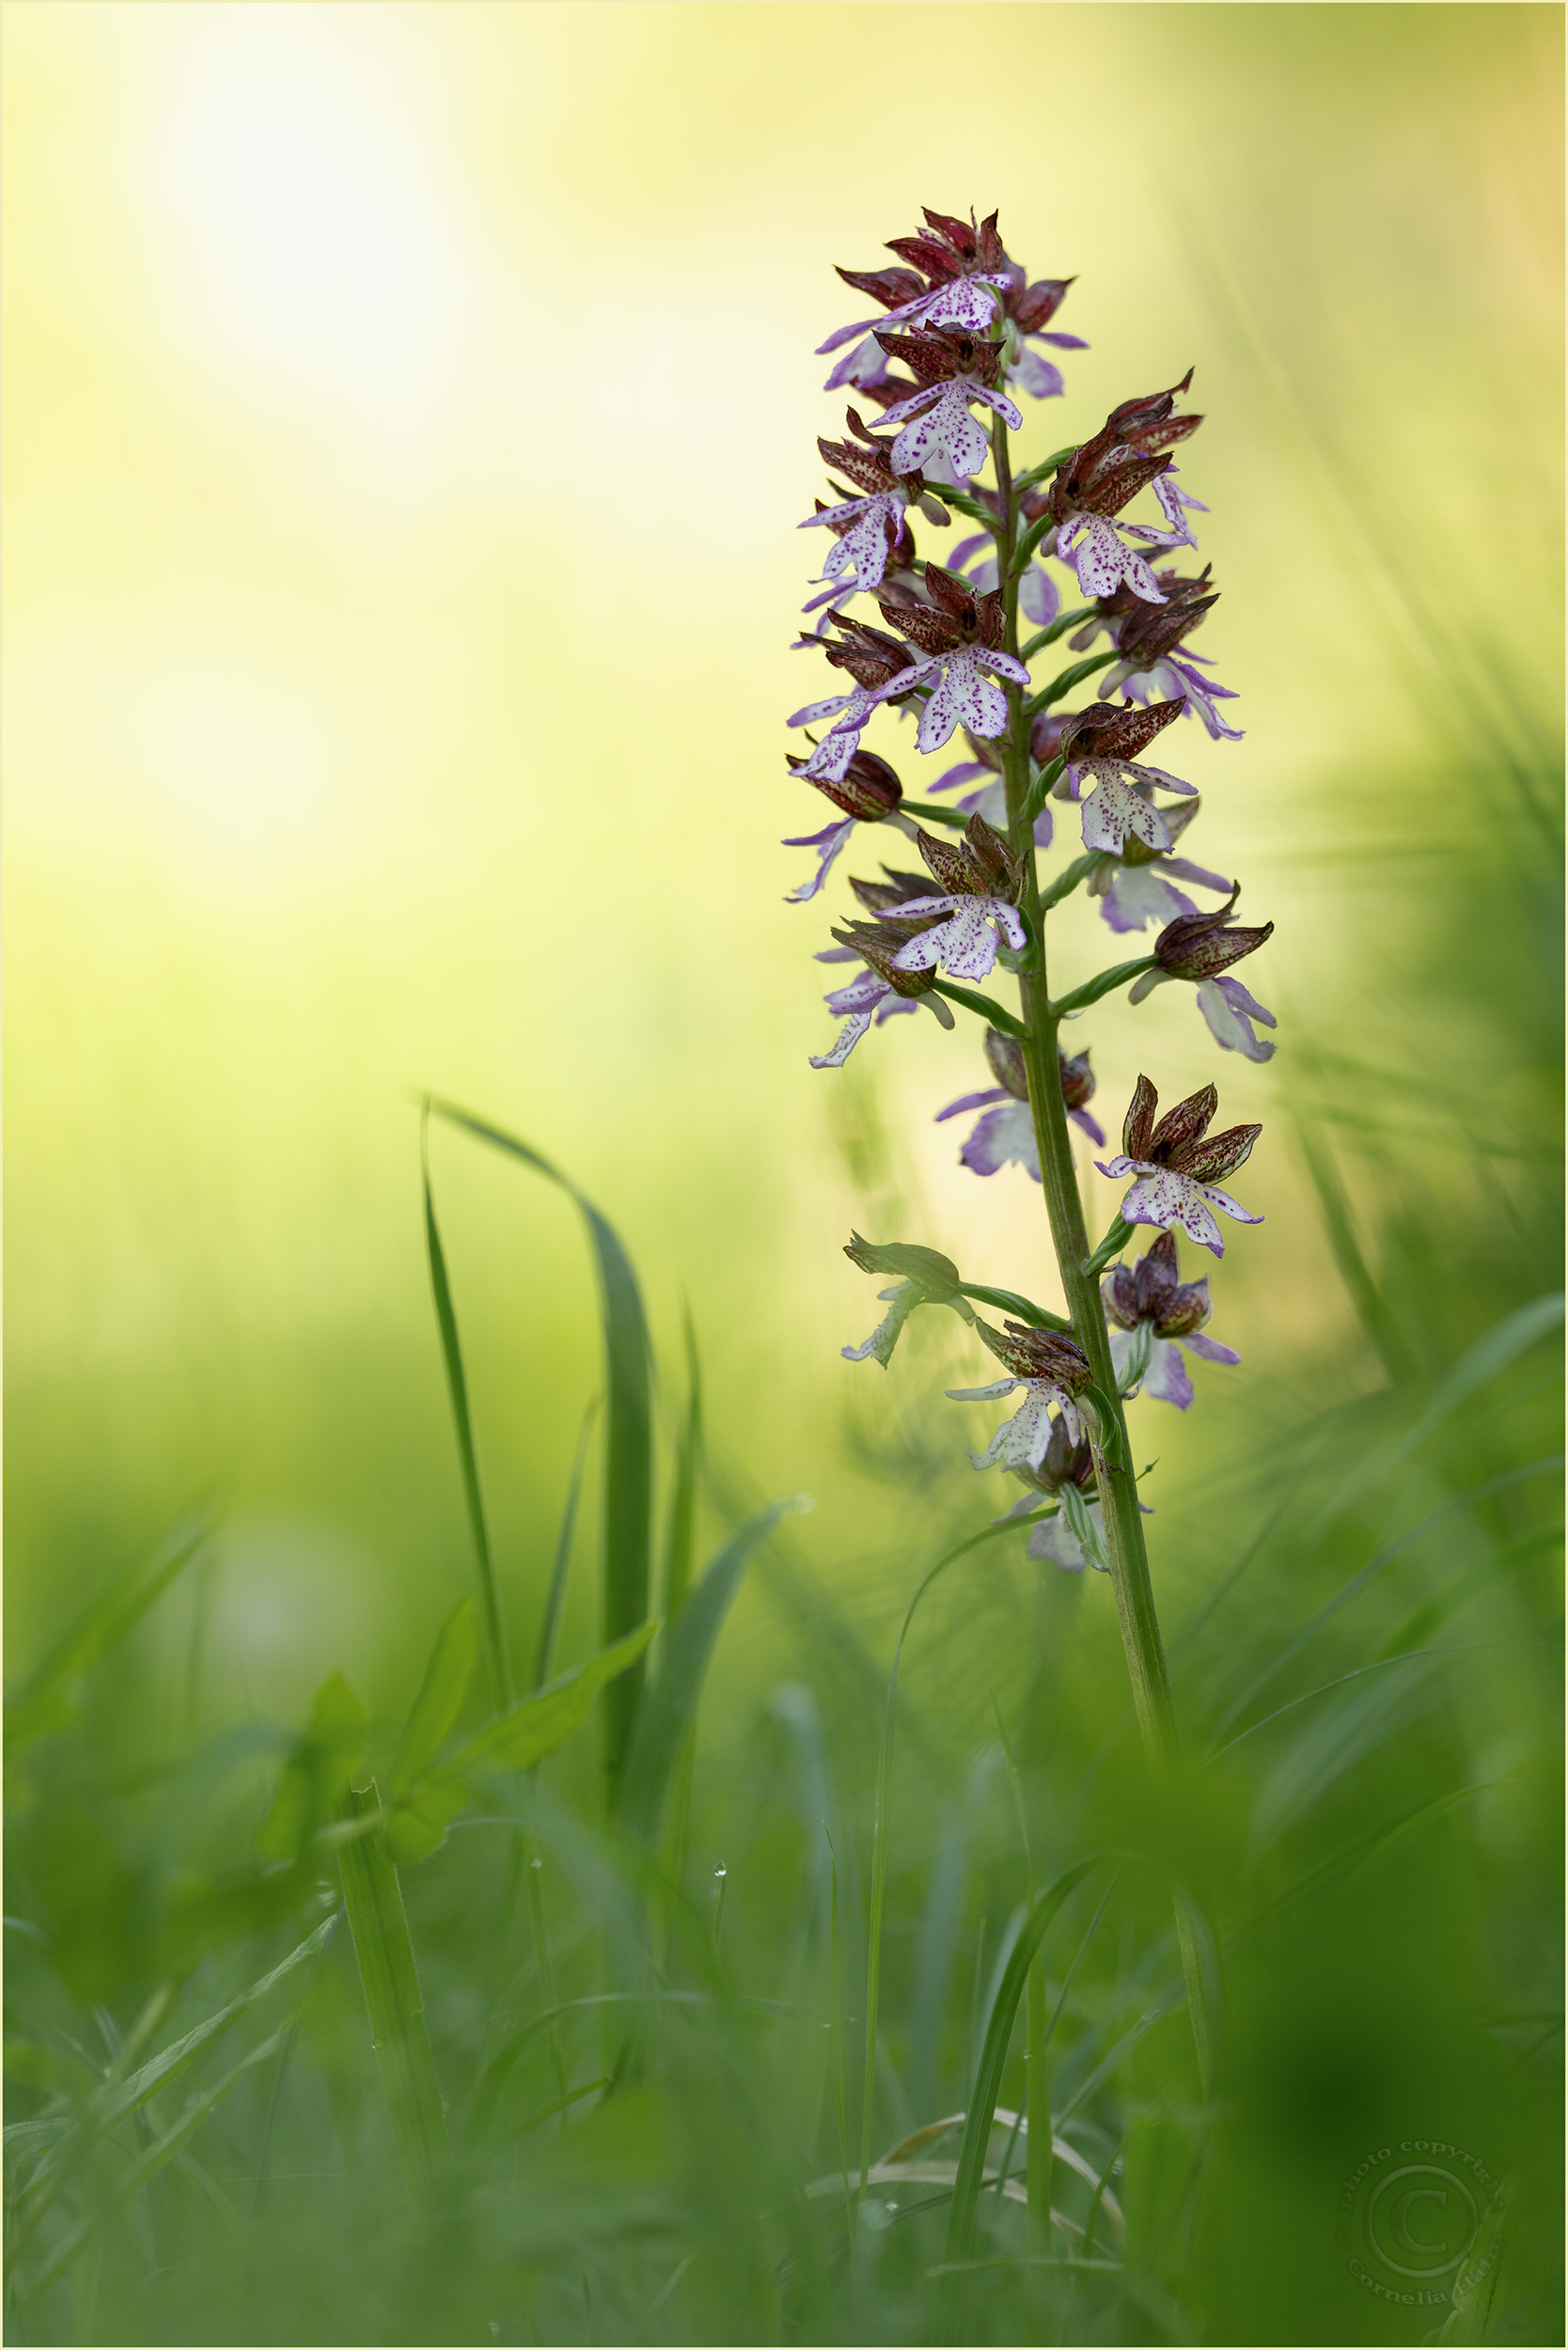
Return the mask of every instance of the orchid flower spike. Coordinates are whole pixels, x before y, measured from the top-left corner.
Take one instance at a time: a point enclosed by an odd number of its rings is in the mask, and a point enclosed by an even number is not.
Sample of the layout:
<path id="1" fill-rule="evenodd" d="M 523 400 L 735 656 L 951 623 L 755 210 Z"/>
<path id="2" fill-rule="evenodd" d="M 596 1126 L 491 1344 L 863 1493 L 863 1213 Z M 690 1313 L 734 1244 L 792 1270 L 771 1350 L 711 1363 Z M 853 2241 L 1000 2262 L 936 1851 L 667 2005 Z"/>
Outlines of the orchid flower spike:
<path id="1" fill-rule="evenodd" d="M 1249 1214 L 1213 1180 L 1243 1165 L 1262 1130 L 1258 1123 L 1238 1127 L 1204 1139 L 1217 1109 L 1217 1093 L 1212 1083 L 1184 1099 L 1155 1124 L 1156 1089 L 1140 1073 L 1124 1124 L 1122 1152 L 1107 1162 L 1097 1162 L 1101 1172 L 1113 1180 L 1131 1174 L 1137 1177 L 1119 1212 L 1128 1225 L 1145 1224 L 1167 1230 L 1179 1223 L 1191 1239 L 1219 1258 L 1225 1246 L 1211 1209 L 1216 1207 L 1239 1222 L 1256 1225 L 1264 1219 Z"/>

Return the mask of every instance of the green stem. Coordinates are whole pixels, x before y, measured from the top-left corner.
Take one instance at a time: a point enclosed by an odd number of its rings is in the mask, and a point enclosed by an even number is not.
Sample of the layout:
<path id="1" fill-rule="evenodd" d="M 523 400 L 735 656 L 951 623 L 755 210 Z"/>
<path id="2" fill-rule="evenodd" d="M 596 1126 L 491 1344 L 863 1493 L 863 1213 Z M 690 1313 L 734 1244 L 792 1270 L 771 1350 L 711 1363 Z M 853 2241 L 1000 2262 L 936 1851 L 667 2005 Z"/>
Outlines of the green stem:
<path id="1" fill-rule="evenodd" d="M 1089 1358 L 1092 1382 L 1109 1402 L 1116 1422 L 1112 1446 L 1090 1431 L 1106 1552 L 1137 1714 L 1146 1750 L 1158 1768 L 1178 1767 L 1182 1745 L 1152 1586 L 1131 1454 L 1096 1278 L 1084 1270 L 1090 1252 L 1078 1193 L 1058 1061 L 1058 1016 L 1049 997 L 1043 917 L 1026 806 L 1029 786 L 1029 732 L 1023 688 L 1008 685 L 1011 723 L 1004 760 L 1011 847 L 1024 865 L 1022 911 L 1034 945 L 1018 979 L 1027 1026 L 1022 1042 L 1046 1209 L 1074 1334 Z M 1002 521 L 997 561 L 1003 590 L 1007 650 L 1017 657 L 1019 581 L 1010 569 L 1018 536 L 1019 510 L 1011 478 L 1008 430 L 999 415 L 994 421 L 992 444 Z M 1204 2090 L 1212 2079 L 1212 2037 L 1204 1980 L 1190 1922 L 1179 1900 L 1176 1925 Z"/>
<path id="2" fill-rule="evenodd" d="M 422 1996 L 396 1870 L 378 1827 L 340 1844 L 339 1858 L 344 1896 L 376 2054 L 406 2190 L 414 2201 L 427 2200 L 447 2160 L 447 2147 L 444 2110 L 424 2020 Z M 351 1820 L 380 1812 L 380 1799 L 374 1782 L 366 1790 L 350 1790 L 342 1816 Z"/>
<path id="3" fill-rule="evenodd" d="M 1053 2147 L 1048 2076 L 1047 1998 L 1043 1958 L 1038 1956 L 1030 1968 L 1027 1992 L 1027 2121 L 1026 2173 L 1028 2208 L 1038 2220 L 1048 2248 L 1051 2226 Z"/>

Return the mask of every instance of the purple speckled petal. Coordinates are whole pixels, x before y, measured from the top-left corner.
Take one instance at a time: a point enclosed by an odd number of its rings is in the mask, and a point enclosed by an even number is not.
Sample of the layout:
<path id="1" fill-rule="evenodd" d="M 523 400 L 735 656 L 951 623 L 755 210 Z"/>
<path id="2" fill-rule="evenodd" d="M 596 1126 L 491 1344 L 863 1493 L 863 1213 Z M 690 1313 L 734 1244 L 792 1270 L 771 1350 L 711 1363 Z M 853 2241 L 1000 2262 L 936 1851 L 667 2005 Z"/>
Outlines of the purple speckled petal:
<path id="1" fill-rule="evenodd" d="M 1011 431 L 1021 431 L 1024 420 L 1022 412 L 1011 399 L 999 391 L 977 383 L 968 387 L 967 398 L 979 401 L 1002 417 Z"/>
<path id="2" fill-rule="evenodd" d="M 1148 1163 L 1137 1161 L 1126 1155 L 1120 1153 L 1109 1162 L 1095 1162 L 1100 1172 L 1112 1181 L 1120 1180 L 1127 1175 L 1148 1170 Z"/>
<path id="3" fill-rule="evenodd" d="M 978 1175 L 988 1178 L 1008 1163 L 1021 1165 L 1035 1182 L 1040 1182 L 1038 1152 L 1028 1105 L 1007 1098 L 1001 1106 L 990 1110 L 978 1121 L 960 1152 L 960 1164 Z"/>
<path id="4" fill-rule="evenodd" d="M 822 345 L 816 347 L 815 355 L 828 355 L 855 337 L 864 335 L 880 322 L 874 318 L 852 323 L 835 331 Z"/>
<path id="5" fill-rule="evenodd" d="M 1231 881 L 1182 858 L 1172 856 L 1163 860 L 1160 869 L 1162 872 L 1225 893 L 1230 892 L 1233 885 Z"/>
<path id="6" fill-rule="evenodd" d="M 1015 683 L 1027 688 L 1029 683 L 1029 673 L 1022 662 L 1004 651 L 986 649 L 975 649 L 972 658 Z"/>
<path id="7" fill-rule="evenodd" d="M 1120 934 L 1145 929 L 1152 921 L 1163 926 L 1180 915 L 1194 915 L 1198 911 L 1193 902 L 1169 885 L 1164 875 L 1170 868 L 1164 861 L 1159 865 L 1120 865 L 1110 870 L 1100 903 L 1103 916 L 1113 932 Z"/>
<path id="8" fill-rule="evenodd" d="M 1020 347 L 1009 374 L 1011 380 L 1031 398 L 1040 399 L 1062 396 L 1065 388 L 1064 380 L 1058 368 L 1027 344 Z"/>
<path id="9" fill-rule="evenodd" d="M 804 706 L 786 720 L 789 728 L 796 728 L 815 723 L 826 717 L 841 713 L 852 698 L 851 695 L 837 695 L 815 701 Z"/>
<path id="10" fill-rule="evenodd" d="M 786 846 L 808 846 L 818 851 L 819 862 L 817 871 L 810 879 L 787 895 L 785 903 L 800 903 L 814 898 L 822 888 L 834 863 L 855 830 L 856 820 L 852 817 L 816 835 L 784 842 Z"/>
<path id="11" fill-rule="evenodd" d="M 966 1111 L 986 1107 L 1010 1098 L 1005 1088 L 996 1087 L 970 1093 L 958 1098 L 934 1115 L 933 1122 L 942 1122 Z"/>
<path id="12" fill-rule="evenodd" d="M 1060 607 L 1060 595 L 1054 579 L 1039 563 L 1031 563 L 1021 583 L 1019 601 L 1024 615 L 1038 627 L 1048 626 L 1057 617 Z"/>
<path id="13" fill-rule="evenodd" d="M 1277 1048 L 1273 1042 L 1257 1035 L 1247 1012 L 1247 1006 L 1258 1009 L 1244 989 L 1240 991 L 1246 999 L 1241 1005 L 1234 1001 L 1221 979 L 1209 979 L 1199 984 L 1197 991 L 1198 1006 L 1214 1038 L 1222 1049 L 1237 1051 L 1249 1060 L 1260 1063 L 1272 1058 Z M 1272 1015 L 1265 1015 L 1269 1026 L 1275 1025 Z"/>
<path id="14" fill-rule="evenodd" d="M 1179 1350 L 1172 1342 L 1156 1339 L 1152 1343 L 1149 1363 L 1143 1380 L 1143 1391 L 1152 1398 L 1169 1403 L 1182 1410 L 1188 1409 L 1194 1399 L 1194 1391 L 1189 1374 Z"/>
<path id="15" fill-rule="evenodd" d="M 922 387 L 885 411 L 880 420 L 884 423 L 901 423 L 909 418 L 922 416 L 941 400 L 948 385 L 939 384 Z"/>
<path id="16" fill-rule="evenodd" d="M 809 1057 L 809 1065 L 818 1069 L 841 1067 L 856 1044 L 868 1032 L 871 1025 L 871 1016 L 869 1011 L 853 1015 L 846 1023 L 834 1045 L 826 1055 Z"/>
<path id="17" fill-rule="evenodd" d="M 952 790 L 980 778 L 994 780 L 994 771 L 979 760 L 965 760 L 944 772 L 942 776 L 928 786 L 929 792 L 933 794 Z"/>
<path id="18" fill-rule="evenodd" d="M 1228 1365 L 1238 1365 L 1242 1359 L 1238 1352 L 1200 1332 L 1190 1334 L 1177 1342 L 1202 1359 Z"/>
<path id="19" fill-rule="evenodd" d="M 1082 762 L 1097 778 L 1095 788 L 1082 805 L 1082 836 L 1086 849 L 1120 852 L 1129 832 L 1158 851 L 1171 847 L 1171 834 L 1161 813 L 1124 783 L 1116 772 L 1106 772 L 1113 762 Z"/>
<path id="20" fill-rule="evenodd" d="M 921 709 L 917 732 L 917 747 L 924 754 L 938 749 L 950 739 L 959 723 L 960 708 L 950 669 L 940 674 L 934 689 Z"/>
<path id="21" fill-rule="evenodd" d="M 1263 1216 L 1249 1214 L 1227 1192 L 1217 1185 L 1194 1183 L 1193 1188 L 1201 1192 L 1205 1199 L 1216 1206 L 1236 1221 L 1250 1225 L 1262 1224 Z"/>

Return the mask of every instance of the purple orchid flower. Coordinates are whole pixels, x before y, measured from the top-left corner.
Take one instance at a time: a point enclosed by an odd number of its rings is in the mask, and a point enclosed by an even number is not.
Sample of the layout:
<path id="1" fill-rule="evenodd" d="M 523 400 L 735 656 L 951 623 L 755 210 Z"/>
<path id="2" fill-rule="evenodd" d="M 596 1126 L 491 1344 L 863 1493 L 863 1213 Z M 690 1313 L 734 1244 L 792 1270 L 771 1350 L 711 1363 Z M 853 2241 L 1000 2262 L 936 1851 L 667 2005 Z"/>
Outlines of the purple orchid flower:
<path id="1" fill-rule="evenodd" d="M 1087 1358 L 1072 1337 L 1010 1321 L 999 1334 L 977 1318 L 975 1325 L 992 1351 L 1002 1359 L 1012 1375 L 980 1387 L 947 1391 L 950 1401 L 989 1402 L 1022 1389 L 1025 1400 L 1011 1418 L 998 1428 L 983 1454 L 969 1453 L 976 1470 L 999 1465 L 1037 1477 L 1046 1458 L 1053 1433 L 1050 1407 L 1056 1405 L 1068 1436 L 1076 1445 L 1082 1434 L 1082 1422 L 1077 1398 L 1091 1377 Z"/>
<path id="2" fill-rule="evenodd" d="M 852 836 L 857 823 L 891 822 L 913 835 L 915 828 L 901 813 L 902 788 L 895 769 L 873 754 L 856 751 L 849 760 L 841 776 L 812 776 L 809 762 L 788 758 L 790 769 L 810 782 L 840 811 L 841 820 L 817 834 L 786 840 L 780 845 L 810 847 L 818 853 L 817 873 L 788 895 L 785 902 L 806 902 L 820 893 L 833 864 Z"/>
<path id="3" fill-rule="evenodd" d="M 921 711 L 916 740 L 922 753 L 942 747 L 962 722 L 971 734 L 995 739 L 1006 730 L 1010 717 L 1005 696 L 982 672 L 986 668 L 1026 688 L 1030 681 L 1024 665 L 1002 649 L 1005 625 L 999 593 L 978 594 L 970 583 L 929 561 L 924 568 L 930 605 L 880 602 L 881 614 L 927 657 L 917 670 L 888 682 L 887 694 L 909 690 L 910 685 L 929 685 L 932 689 Z"/>
<path id="4" fill-rule="evenodd" d="M 1241 1051 L 1247 1058 L 1261 1062 L 1272 1058 L 1276 1045 L 1258 1037 L 1250 1023 L 1255 1017 L 1271 1028 L 1277 1025 L 1274 1014 L 1260 1004 L 1237 979 L 1221 976 L 1234 963 L 1258 950 L 1272 936 L 1273 923 L 1247 928 L 1230 921 L 1237 892 L 1233 887 L 1227 905 L 1210 914 L 1184 913 L 1167 925 L 1155 942 L 1156 968 L 1140 976 L 1129 992 L 1129 1002 L 1139 1003 L 1157 986 L 1173 979 L 1195 982 L 1199 1006 L 1216 1042 L 1225 1049 Z"/>
<path id="5" fill-rule="evenodd" d="M 1231 1365 L 1241 1362 L 1239 1353 L 1203 1334 L 1211 1308 L 1207 1277 L 1186 1285 L 1180 1281 L 1176 1240 L 1170 1231 L 1162 1231 L 1136 1265 L 1120 1264 L 1102 1285 L 1113 1362 L 1120 1383 L 1131 1363 L 1143 1357 L 1140 1385 L 1150 1396 L 1185 1411 L 1195 1398 L 1182 1349 L 1204 1360 Z"/>
<path id="6" fill-rule="evenodd" d="M 1155 1125 L 1156 1089 L 1141 1073 L 1123 1127 L 1123 1152 L 1108 1162 L 1095 1163 L 1107 1178 L 1137 1177 L 1120 1207 L 1121 1218 L 1129 1225 L 1144 1224 L 1168 1230 L 1179 1223 L 1192 1240 L 1219 1258 L 1225 1246 L 1210 1208 L 1216 1207 L 1239 1222 L 1255 1225 L 1264 1219 L 1249 1214 L 1212 1180 L 1245 1163 L 1262 1128 L 1253 1123 L 1204 1139 L 1217 1108 L 1217 1093 L 1212 1084 L 1182 1101 Z"/>
<path id="7" fill-rule="evenodd" d="M 1172 885 L 1178 880 L 1230 894 L 1234 886 L 1230 880 L 1169 853 L 1152 850 L 1135 835 L 1127 835 L 1118 854 L 1106 854 L 1089 880 L 1089 895 L 1099 900 L 1103 917 L 1113 932 L 1121 934 L 1145 929 L 1152 921 L 1164 927 L 1179 916 L 1196 916 L 1199 909 L 1184 892 Z M 1179 839 L 1198 812 L 1200 804 L 1196 796 L 1180 807 L 1160 811 L 1172 840 Z"/>
<path id="8" fill-rule="evenodd" d="M 901 475 L 918 470 L 935 454 L 962 479 L 980 470 L 990 448 L 988 435 L 968 413 L 974 400 L 999 414 L 1013 431 L 1022 429 L 1022 414 L 1013 401 L 996 388 L 1000 371 L 999 347 L 963 330 L 878 337 L 888 356 L 907 362 L 917 388 L 885 412 L 884 422 L 902 426 L 891 452 L 892 470 Z"/>
<path id="9" fill-rule="evenodd" d="M 1096 701 L 1066 721 L 1061 737 L 1061 751 L 1067 762 L 1062 784 L 1075 797 L 1086 775 L 1095 783 L 1082 809 L 1082 832 L 1086 849 L 1121 853 L 1129 834 L 1155 852 L 1169 851 L 1173 838 L 1165 816 L 1152 805 L 1152 787 L 1196 797 L 1196 787 L 1165 770 L 1136 761 L 1133 756 L 1179 714 L 1184 704 L 1178 701 L 1142 709 Z"/>
<path id="10" fill-rule="evenodd" d="M 964 1095 L 934 1115 L 937 1123 L 976 1108 L 985 1111 L 969 1135 L 960 1153 L 960 1163 L 980 1176 L 989 1177 L 1010 1163 L 1021 1165 L 1037 1183 L 1042 1180 L 1022 1049 L 1016 1040 L 990 1027 L 984 1039 L 987 1060 L 998 1082 L 995 1087 Z M 1105 1132 L 1084 1107 L 1096 1088 L 1087 1054 L 1069 1058 L 1057 1048 L 1062 1094 L 1071 1120 L 1097 1147 L 1105 1146 Z"/>

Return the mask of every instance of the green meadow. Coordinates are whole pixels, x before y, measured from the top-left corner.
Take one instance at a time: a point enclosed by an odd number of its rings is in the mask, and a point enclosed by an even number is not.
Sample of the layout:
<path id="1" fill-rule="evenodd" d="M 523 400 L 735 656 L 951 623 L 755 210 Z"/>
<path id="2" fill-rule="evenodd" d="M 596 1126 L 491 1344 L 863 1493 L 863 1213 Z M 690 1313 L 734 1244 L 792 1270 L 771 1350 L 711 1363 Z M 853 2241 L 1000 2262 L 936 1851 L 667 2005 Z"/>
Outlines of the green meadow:
<path id="1" fill-rule="evenodd" d="M 1544 6 L 13 8 L 7 24 L 9 986 L 8 1002 L 7 2332 L 15 2343 L 1324 2343 L 1561 2340 L 1560 12 Z M 812 348 L 844 314 L 831 263 L 862 265 L 921 203 L 997 206 L 1033 272 L 1079 273 L 1061 321 L 1091 346 L 1030 416 L 1029 462 L 1191 363 L 1206 422 L 1183 475 L 1211 507 L 1220 601 L 1202 645 L 1219 660 L 1241 744 L 1176 729 L 1205 807 L 1200 855 L 1246 875 L 1243 918 L 1274 920 L 1259 990 L 1279 1013 L 1278 1057 L 1220 1056 L 1182 989 L 1082 1019 L 1113 1133 L 1141 1068 L 1169 1102 L 1213 1076 L 1223 1123 L 1262 1120 L 1242 1188 L 1258 1230 L 1227 1230 L 1214 1331 L 1244 1357 L 1198 1369 L 1191 1412 L 1131 1407 L 1187 1767 L 1176 1782 L 1142 1761 L 1111 1592 L 1027 1557 L 946 1388 L 988 1376 L 973 1336 L 948 1315 L 918 1315 L 887 1371 L 843 1360 L 882 1312 L 842 1248 L 851 1231 L 949 1251 L 976 1278 L 1056 1299 L 1039 1193 L 1016 1166 L 981 1184 L 957 1164 L 941 1103 L 984 1080 L 973 1031 L 874 1030 L 845 1070 L 814 1072 L 828 1037 L 819 912 L 781 901 L 801 875 L 781 719 L 808 691 L 787 644 L 809 567 L 792 536 L 817 484 L 811 435 L 838 428 Z M 1215 2079 L 1200 2080 L 1170 1906 L 1185 1888 L 1221 2023 Z M 1062 916 L 1084 974 L 1115 958 L 1090 908 Z M 1093 1228 L 1117 1188 L 1084 1169 Z"/>

